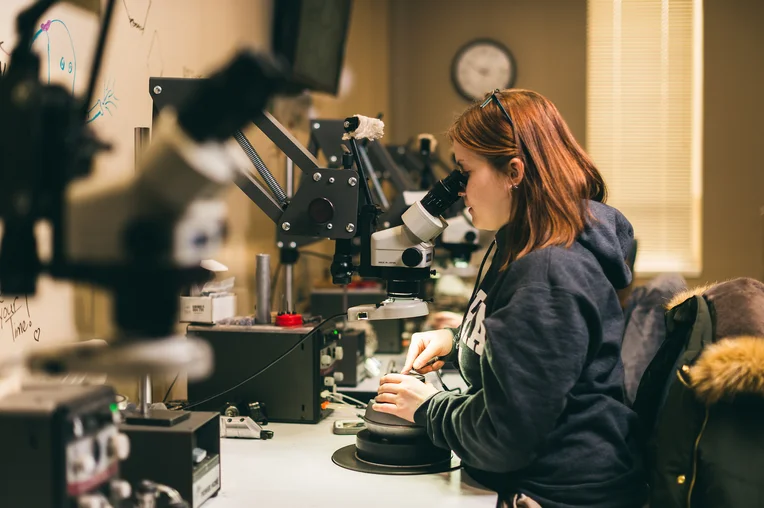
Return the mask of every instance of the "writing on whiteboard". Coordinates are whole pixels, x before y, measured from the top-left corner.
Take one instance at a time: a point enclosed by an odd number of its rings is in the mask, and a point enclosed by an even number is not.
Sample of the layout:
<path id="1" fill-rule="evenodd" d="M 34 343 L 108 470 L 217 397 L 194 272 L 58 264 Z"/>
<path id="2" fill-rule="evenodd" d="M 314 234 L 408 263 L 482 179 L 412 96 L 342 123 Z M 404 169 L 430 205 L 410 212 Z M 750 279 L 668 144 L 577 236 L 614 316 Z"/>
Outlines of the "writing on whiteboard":
<path id="1" fill-rule="evenodd" d="M 11 297 L 6 297 L 0 294 L 0 338 L 4 339 L 9 336 L 14 342 L 22 338 L 31 337 L 34 341 L 39 342 L 41 335 L 41 329 L 34 325 L 28 303 L 28 296 L 21 297 L 17 296 Z"/>
<path id="2" fill-rule="evenodd" d="M 74 94 L 76 82 L 77 68 L 77 63 L 75 47 L 71 32 L 64 21 L 57 19 L 50 19 L 40 25 L 32 40 L 33 47 L 37 47 L 40 52 L 44 78 L 49 85 L 52 81 L 63 85 Z M 105 83 L 101 97 L 95 100 L 88 112 L 87 124 L 105 116 L 105 112 L 112 116 L 112 110 L 116 108 L 118 100 L 114 93 L 114 79 L 109 83 Z M 0 49 L 7 54 L 7 52 L 0 41 Z M 5 65 L 3 65 L 0 71 L 5 72 Z"/>
<path id="3" fill-rule="evenodd" d="M 102 95 L 91 107 L 88 112 L 87 124 L 103 116 L 106 111 L 112 116 L 112 109 L 116 109 L 118 99 L 114 94 L 113 88 L 114 84 L 114 80 L 112 80 L 110 84 L 108 82 L 104 84 Z"/>

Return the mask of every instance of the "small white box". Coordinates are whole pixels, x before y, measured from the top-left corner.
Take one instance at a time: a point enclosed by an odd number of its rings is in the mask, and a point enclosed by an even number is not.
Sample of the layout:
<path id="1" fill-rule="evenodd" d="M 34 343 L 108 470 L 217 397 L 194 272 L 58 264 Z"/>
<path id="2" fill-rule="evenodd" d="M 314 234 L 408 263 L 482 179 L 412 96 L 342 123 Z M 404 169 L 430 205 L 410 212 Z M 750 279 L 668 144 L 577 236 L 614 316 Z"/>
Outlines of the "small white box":
<path id="1" fill-rule="evenodd" d="M 234 294 L 214 297 L 212 296 L 184 296 L 180 298 L 180 322 L 189 323 L 213 324 L 222 320 L 236 315 L 236 295 Z"/>

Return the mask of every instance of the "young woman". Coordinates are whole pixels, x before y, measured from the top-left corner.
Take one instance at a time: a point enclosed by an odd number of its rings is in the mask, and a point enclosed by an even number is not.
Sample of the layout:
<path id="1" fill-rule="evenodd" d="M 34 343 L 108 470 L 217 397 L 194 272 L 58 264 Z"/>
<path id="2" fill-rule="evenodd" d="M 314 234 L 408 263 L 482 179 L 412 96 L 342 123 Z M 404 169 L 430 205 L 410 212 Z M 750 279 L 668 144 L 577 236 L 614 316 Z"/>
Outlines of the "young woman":
<path id="1" fill-rule="evenodd" d="M 607 189 L 599 172 L 574 138 L 554 105 L 540 94 L 523 90 L 496 91 L 467 109 L 448 130 L 458 165 L 470 177 L 463 196 L 477 228 L 496 232 L 494 261 L 474 292 L 460 330 L 441 330 L 414 334 L 403 373 L 413 368 L 422 374 L 443 367 L 444 361 L 425 366 L 433 358 L 456 361 L 470 388 L 464 394 L 440 392 L 410 376 L 391 374 L 382 378 L 374 409 L 423 424 L 435 445 L 455 451 L 472 477 L 499 493 L 499 506 L 618 508 L 642 507 L 645 499 L 645 483 L 633 443 L 637 416 L 624 404 L 621 347 L 624 322 L 617 291 L 631 283 L 631 273 L 625 262 L 633 241 L 632 226 L 620 212 L 604 204 Z"/>

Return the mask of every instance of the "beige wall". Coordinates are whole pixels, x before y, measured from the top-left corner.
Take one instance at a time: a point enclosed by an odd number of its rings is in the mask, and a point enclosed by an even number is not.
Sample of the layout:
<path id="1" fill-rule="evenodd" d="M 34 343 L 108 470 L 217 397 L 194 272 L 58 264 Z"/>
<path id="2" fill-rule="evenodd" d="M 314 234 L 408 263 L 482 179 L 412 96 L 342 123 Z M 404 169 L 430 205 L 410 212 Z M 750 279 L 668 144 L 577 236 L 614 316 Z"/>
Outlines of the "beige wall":
<path id="1" fill-rule="evenodd" d="M 391 119 L 395 142 L 403 142 L 421 132 L 432 132 L 444 143 L 443 134 L 455 117 L 469 105 L 455 90 L 451 84 L 450 67 L 453 56 L 462 45 L 476 38 L 489 37 L 504 43 L 513 54 L 517 65 L 517 79 L 514 87 L 532 89 L 543 94 L 555 102 L 579 141 L 585 143 L 586 79 L 586 0 L 390 0 Z"/>
<path id="2" fill-rule="evenodd" d="M 274 115 L 301 143 L 308 144 L 308 116 L 320 118 L 342 118 L 356 114 L 371 116 L 388 110 L 388 93 L 389 72 L 388 53 L 381 41 L 385 41 L 388 33 L 388 7 L 386 3 L 360 0 L 354 3 L 348 36 L 342 82 L 338 96 L 319 94 L 294 100 L 279 100 L 274 107 Z M 217 258 L 231 269 L 225 276 L 235 276 L 239 315 L 253 314 L 255 302 L 255 258 L 258 253 L 271 254 L 271 265 L 274 270 L 278 262 L 274 223 L 237 188 L 232 188 L 227 194 L 229 209 L 230 240 Z M 297 310 L 304 310 L 312 287 L 327 276 L 329 265 L 326 261 L 302 255 L 295 268 L 295 298 L 301 302 Z M 245 131 L 269 168 L 284 186 L 285 156 L 260 133 L 253 128 Z M 333 242 L 323 241 L 306 248 L 315 252 L 333 253 Z M 282 270 L 279 284 L 276 289 L 273 310 L 280 310 L 284 276 Z M 155 382 L 155 397 L 161 397 L 173 377 Z M 185 383 L 182 379 L 173 390 L 170 399 L 185 397 Z M 295 175 L 298 179 L 301 171 L 295 167 Z"/>
<path id="3" fill-rule="evenodd" d="M 699 282 L 721 280 L 742 276 L 764 279 L 764 165 L 761 153 L 764 111 L 764 59 L 764 31 L 760 30 L 764 16 L 764 2 L 757 0 L 704 0 L 704 162 L 703 273 Z"/>
<path id="4" fill-rule="evenodd" d="M 391 120 L 396 142 L 404 142 L 422 131 L 442 135 L 452 120 L 467 104 L 456 92 L 450 82 L 451 58 L 462 44 L 476 37 L 492 37 L 506 44 L 514 54 L 518 69 L 517 87 L 535 89 L 556 103 L 578 140 L 585 145 L 586 95 L 586 0 L 443 0 L 436 2 L 421 0 L 390 0 Z M 764 278 L 764 164 L 757 148 L 761 143 L 761 119 L 764 114 L 764 67 L 761 56 L 764 45 L 764 33 L 759 26 L 764 16 L 764 2 L 757 0 L 705 0 L 704 151 L 703 270 L 701 276 L 688 282 L 696 284 L 742 276 Z"/>

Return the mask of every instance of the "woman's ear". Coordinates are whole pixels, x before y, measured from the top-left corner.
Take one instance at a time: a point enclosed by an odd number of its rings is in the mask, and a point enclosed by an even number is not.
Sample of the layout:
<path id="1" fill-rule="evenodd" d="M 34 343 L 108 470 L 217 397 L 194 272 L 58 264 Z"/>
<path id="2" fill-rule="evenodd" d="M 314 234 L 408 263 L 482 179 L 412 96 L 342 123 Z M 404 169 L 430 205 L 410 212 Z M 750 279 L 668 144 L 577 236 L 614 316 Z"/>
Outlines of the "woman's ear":
<path id="1" fill-rule="evenodd" d="M 511 183 L 512 187 L 517 187 L 522 181 L 524 177 L 524 163 L 519 157 L 515 157 L 510 160 L 509 165 L 509 176 Z"/>

